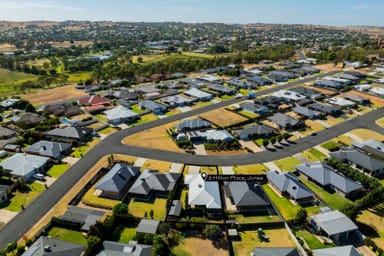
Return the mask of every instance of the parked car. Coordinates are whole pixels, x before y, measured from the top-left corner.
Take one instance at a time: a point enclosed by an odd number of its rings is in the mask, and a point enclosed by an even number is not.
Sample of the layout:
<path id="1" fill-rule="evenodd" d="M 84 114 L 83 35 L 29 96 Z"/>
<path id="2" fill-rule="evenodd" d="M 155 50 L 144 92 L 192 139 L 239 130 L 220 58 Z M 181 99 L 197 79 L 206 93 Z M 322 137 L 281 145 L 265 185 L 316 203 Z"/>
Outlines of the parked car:
<path id="1" fill-rule="evenodd" d="M 44 175 L 40 173 L 37 173 L 33 175 L 33 178 L 41 181 L 45 181 L 46 180 Z"/>

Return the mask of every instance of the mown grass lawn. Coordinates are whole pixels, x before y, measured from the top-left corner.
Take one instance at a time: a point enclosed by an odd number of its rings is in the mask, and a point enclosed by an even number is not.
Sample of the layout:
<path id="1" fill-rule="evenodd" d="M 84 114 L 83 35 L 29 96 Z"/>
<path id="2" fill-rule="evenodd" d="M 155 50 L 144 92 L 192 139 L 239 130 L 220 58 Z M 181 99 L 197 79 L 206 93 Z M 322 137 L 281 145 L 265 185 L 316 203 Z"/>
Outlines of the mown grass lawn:
<path id="1" fill-rule="evenodd" d="M 100 142 L 100 139 L 98 138 L 93 138 L 92 141 L 88 142 L 86 145 L 82 145 L 74 148 L 72 154 L 71 152 L 71 156 L 75 157 L 76 158 L 81 158 L 83 156 L 93 147 L 99 142 Z"/>
<path id="2" fill-rule="evenodd" d="M 153 210 L 154 214 L 154 219 L 159 220 L 164 220 L 166 216 L 166 199 L 160 198 L 156 198 L 153 203 L 151 202 L 147 202 L 135 201 L 133 198 L 129 203 L 128 207 L 129 213 L 130 213 L 136 217 L 140 218 L 144 218 L 145 214 L 146 211 L 147 213 L 147 218 L 150 218 L 150 211 Z"/>
<path id="3" fill-rule="evenodd" d="M 68 76 L 68 81 L 71 82 L 80 82 L 80 81 L 84 82 L 92 77 L 92 72 L 81 72 L 79 73 L 69 73 Z"/>
<path id="4" fill-rule="evenodd" d="M 327 156 L 321 152 L 316 149 L 313 148 L 303 152 L 302 155 L 308 159 L 309 160 L 313 162 L 318 161 L 322 161 L 327 158 Z"/>
<path id="5" fill-rule="evenodd" d="M 52 166 L 47 172 L 48 175 L 54 178 L 56 178 L 60 177 L 63 173 L 69 169 L 70 165 L 68 164 L 56 164 Z"/>
<path id="6" fill-rule="evenodd" d="M 286 158 L 275 161 L 275 164 L 283 171 L 290 171 L 295 170 L 295 166 L 301 164 L 302 164 L 299 160 L 293 157 L 290 157 Z"/>
<path id="7" fill-rule="evenodd" d="M 16 212 L 18 212 L 22 210 L 22 206 L 26 207 L 39 195 L 45 190 L 45 186 L 39 183 L 35 182 L 33 183 L 28 185 L 31 189 L 28 193 L 14 192 L 13 195 L 7 203 L 4 209 Z"/>
<path id="8" fill-rule="evenodd" d="M 127 243 L 135 238 L 136 234 L 136 228 L 124 228 L 124 229 L 120 235 L 119 241 L 117 242 L 123 243 Z"/>
<path id="9" fill-rule="evenodd" d="M 263 185 L 263 188 L 266 193 L 278 209 L 285 220 L 291 220 L 295 218 L 298 211 L 303 206 L 293 204 L 293 203 L 286 198 L 279 195 L 268 185 L 266 184 L 267 185 Z M 306 209 L 309 216 L 310 216 L 319 212 L 319 207 L 317 206 L 306 206 L 302 208 Z"/>
<path id="10" fill-rule="evenodd" d="M 236 166 L 233 168 L 236 173 L 239 174 L 251 174 L 249 175 L 256 174 L 263 174 L 268 171 L 269 171 L 268 167 L 263 164 L 258 164 L 254 165 L 248 165 Z"/>
<path id="11" fill-rule="evenodd" d="M 324 190 L 313 183 L 306 180 L 302 178 L 299 179 L 318 196 L 333 209 L 340 210 L 343 205 L 349 202 L 350 203 L 351 201 L 335 193 L 332 194 Z"/>
<path id="12" fill-rule="evenodd" d="M 131 107 L 130 107 L 133 112 L 137 113 L 141 113 L 145 111 L 146 110 L 141 109 L 136 103 L 135 105 L 131 105 Z"/>
<path id="13" fill-rule="evenodd" d="M 304 239 L 311 250 L 326 248 L 333 247 L 336 245 L 332 244 L 326 244 L 328 245 L 321 243 L 321 242 L 315 235 L 306 230 L 302 230 L 304 229 L 296 231 L 296 237 L 300 237 Z"/>
<path id="14" fill-rule="evenodd" d="M 53 227 L 48 233 L 49 236 L 55 239 L 63 240 L 64 241 L 82 245 L 87 246 L 87 241 L 85 237 L 81 232 L 57 227 Z"/>
<path id="15" fill-rule="evenodd" d="M 136 121 L 136 122 L 132 124 L 132 126 L 136 126 L 141 124 L 153 121 L 158 120 L 158 118 L 155 114 L 151 113 L 150 113 L 148 114 L 147 114 L 140 116 L 140 119 Z"/>
<path id="16" fill-rule="evenodd" d="M 100 197 L 95 194 L 95 190 L 94 187 L 96 186 L 92 186 L 85 194 L 82 199 L 83 203 L 108 209 L 112 209 L 116 204 L 120 203 L 120 201 L 107 198 Z"/>
<path id="17" fill-rule="evenodd" d="M 143 171 L 144 169 L 157 170 L 161 172 L 165 172 L 169 171 L 171 164 L 170 162 L 166 162 L 158 160 L 154 160 L 150 159 L 152 160 L 147 160 L 142 167 Z"/>
<path id="18" fill-rule="evenodd" d="M 325 143 L 320 146 L 328 150 L 329 151 L 334 151 L 339 149 L 341 145 L 334 141 L 329 141 Z"/>
<path id="19" fill-rule="evenodd" d="M 205 172 L 210 175 L 217 175 L 218 173 L 218 171 L 216 167 L 212 167 L 202 166 L 204 167 L 200 167 L 200 172 Z"/>
<path id="20" fill-rule="evenodd" d="M 24 82 L 30 80 L 36 80 L 37 76 L 31 74 L 27 74 L 22 72 L 12 71 L 5 69 L 0 68 L 0 94 L 1 96 L 5 96 L 15 94 L 19 91 L 18 86 Z"/>
<path id="21" fill-rule="evenodd" d="M 248 111 L 242 110 L 238 112 L 240 114 L 252 119 L 255 118 L 259 117 L 259 115 Z"/>

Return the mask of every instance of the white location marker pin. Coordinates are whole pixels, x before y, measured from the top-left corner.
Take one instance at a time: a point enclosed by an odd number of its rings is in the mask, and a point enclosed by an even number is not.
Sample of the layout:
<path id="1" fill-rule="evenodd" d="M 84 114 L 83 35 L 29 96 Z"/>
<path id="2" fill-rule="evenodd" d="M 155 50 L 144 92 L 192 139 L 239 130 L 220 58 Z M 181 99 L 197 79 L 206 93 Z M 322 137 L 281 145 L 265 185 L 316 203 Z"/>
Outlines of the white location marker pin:
<path id="1" fill-rule="evenodd" d="M 200 174 L 203 180 L 205 181 L 207 179 L 208 175 L 206 172 L 201 172 Z"/>

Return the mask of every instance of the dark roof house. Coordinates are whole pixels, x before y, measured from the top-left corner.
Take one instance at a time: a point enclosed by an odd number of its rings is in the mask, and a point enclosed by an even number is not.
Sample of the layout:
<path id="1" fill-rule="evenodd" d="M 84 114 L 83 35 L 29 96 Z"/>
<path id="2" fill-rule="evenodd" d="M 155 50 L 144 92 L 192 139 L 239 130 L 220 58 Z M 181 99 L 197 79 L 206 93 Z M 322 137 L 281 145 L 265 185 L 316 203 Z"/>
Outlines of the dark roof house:
<path id="1" fill-rule="evenodd" d="M 175 129 L 178 131 L 185 131 L 198 130 L 208 128 L 209 128 L 213 125 L 211 123 L 200 118 L 195 118 L 197 119 L 188 119 L 184 120 L 180 123 L 175 126 Z"/>
<path id="2" fill-rule="evenodd" d="M 345 246 L 340 246 L 328 248 L 320 249 L 313 250 L 313 252 L 314 256 L 359 256 L 361 255 L 357 249 L 353 246 L 352 245 L 349 245 Z"/>
<path id="3" fill-rule="evenodd" d="M 266 197 L 264 192 L 259 184 L 255 182 L 226 182 L 224 188 L 227 195 L 231 200 L 233 204 L 237 207 L 238 210 L 254 210 L 265 211 L 266 207 L 270 205 L 270 203 Z"/>
<path id="4" fill-rule="evenodd" d="M 79 126 L 67 126 L 69 127 L 61 128 L 56 128 L 52 130 L 45 132 L 44 135 L 48 138 L 56 140 L 69 142 L 71 143 L 77 141 L 85 141 L 89 139 L 93 130 L 91 128 Z"/>
<path id="5" fill-rule="evenodd" d="M 296 248 L 275 248 L 261 247 L 259 248 L 254 248 L 253 252 L 255 256 L 300 256 Z"/>
<path id="6" fill-rule="evenodd" d="M 89 231 L 89 228 L 93 225 L 98 221 L 100 221 L 105 212 L 103 211 L 94 210 L 80 207 L 69 205 L 67 211 L 59 218 L 65 221 L 71 221 L 69 222 L 79 223 L 81 226 L 81 230 L 85 232 Z"/>
<path id="7" fill-rule="evenodd" d="M 83 112 L 80 108 L 71 104 L 67 103 L 61 103 L 63 104 L 59 104 L 49 105 L 45 106 L 44 111 L 59 117 L 63 116 L 66 117 L 71 117 L 73 116 L 82 114 Z"/>
<path id="8" fill-rule="evenodd" d="M 264 125 L 257 125 L 248 126 L 243 128 L 244 129 L 235 130 L 234 132 L 240 139 L 245 140 L 252 139 L 260 137 L 268 137 L 276 132 L 274 129 L 268 126 Z"/>
<path id="9" fill-rule="evenodd" d="M 46 120 L 46 118 L 36 113 L 32 113 L 28 112 L 20 116 L 16 116 L 12 117 L 12 121 L 19 127 L 23 129 L 28 129 L 33 127 L 37 125 Z"/>
<path id="10" fill-rule="evenodd" d="M 136 177 L 140 175 L 140 168 L 138 167 L 128 165 L 120 163 L 116 163 L 98 183 L 96 184 L 95 189 L 103 192 L 99 196 L 115 199 L 122 199 L 126 193 L 129 187 L 133 182 Z"/>
<path id="11" fill-rule="evenodd" d="M 56 142 L 42 140 L 33 144 L 27 148 L 25 150 L 26 153 L 44 156 L 56 159 L 59 159 L 64 155 L 68 153 L 72 150 L 72 145 L 68 143 Z"/>
<path id="12" fill-rule="evenodd" d="M 165 105 L 149 100 L 143 100 L 144 101 L 140 101 L 138 104 L 140 108 L 148 110 L 153 112 L 156 114 L 161 114 L 166 112 L 167 111 L 167 107 Z"/>
<path id="13" fill-rule="evenodd" d="M 58 256 L 65 256 L 69 255 L 74 256 L 79 256 L 83 254 L 85 247 L 81 245 L 60 240 L 43 236 L 42 236 L 36 240 L 21 256 L 43 256 L 47 255 Z"/>
<path id="14" fill-rule="evenodd" d="M 310 109 L 306 107 L 301 106 L 297 106 L 292 109 L 293 113 L 294 112 L 305 118 L 314 119 L 321 118 L 325 114 L 318 111 Z"/>
<path id="15" fill-rule="evenodd" d="M 96 256 L 151 256 L 152 252 L 152 247 L 151 245 L 139 244 L 135 241 L 131 241 L 128 243 L 122 243 L 110 241 L 104 241 L 102 245 L 102 249 L 101 250 Z"/>
<path id="16" fill-rule="evenodd" d="M 279 128 L 290 129 L 299 127 L 304 125 L 305 124 L 301 121 L 291 116 L 285 114 L 279 113 L 275 113 L 274 115 L 267 118 L 267 119 L 276 124 Z"/>

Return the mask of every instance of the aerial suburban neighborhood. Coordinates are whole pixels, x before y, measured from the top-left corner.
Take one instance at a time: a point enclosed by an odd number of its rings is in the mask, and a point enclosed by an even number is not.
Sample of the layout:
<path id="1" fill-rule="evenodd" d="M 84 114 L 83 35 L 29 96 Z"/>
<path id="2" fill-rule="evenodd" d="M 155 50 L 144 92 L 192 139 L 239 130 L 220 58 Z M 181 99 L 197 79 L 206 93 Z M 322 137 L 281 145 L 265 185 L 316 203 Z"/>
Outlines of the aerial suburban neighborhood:
<path id="1" fill-rule="evenodd" d="M 0 21 L 0 256 L 81 255 L 111 256 L 115 255 L 142 256 L 171 255 L 336 256 L 384 255 L 384 28 L 376 26 L 296 25 L 260 23 L 211 23 L 79 21 L 70 20 L 57 22 L 39 21 L 22 22 Z M 52 3 L 41 7 L 50 9 Z"/>

